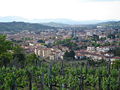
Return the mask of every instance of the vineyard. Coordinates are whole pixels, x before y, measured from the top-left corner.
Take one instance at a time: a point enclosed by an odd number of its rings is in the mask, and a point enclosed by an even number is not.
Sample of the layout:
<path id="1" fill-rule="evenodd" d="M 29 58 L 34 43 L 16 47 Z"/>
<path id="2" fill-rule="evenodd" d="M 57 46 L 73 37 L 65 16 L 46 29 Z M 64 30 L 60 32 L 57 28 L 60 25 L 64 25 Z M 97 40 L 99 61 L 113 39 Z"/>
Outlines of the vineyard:
<path id="1" fill-rule="evenodd" d="M 8 67 L 1 67 L 0 70 L 0 90 L 120 90 L 120 72 L 119 68 L 114 67 L 109 61 L 105 64 L 93 65 L 87 62 L 85 63 L 78 61 L 53 61 L 49 62 L 41 61 L 36 64 L 37 65 L 25 66 L 24 68 Z"/>

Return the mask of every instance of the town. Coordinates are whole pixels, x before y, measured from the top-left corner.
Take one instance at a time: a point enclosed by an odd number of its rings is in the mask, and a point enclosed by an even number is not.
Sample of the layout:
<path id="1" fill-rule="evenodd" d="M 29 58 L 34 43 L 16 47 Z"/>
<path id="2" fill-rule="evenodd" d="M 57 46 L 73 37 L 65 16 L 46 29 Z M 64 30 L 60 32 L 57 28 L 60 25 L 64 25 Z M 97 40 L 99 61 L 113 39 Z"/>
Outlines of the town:
<path id="1" fill-rule="evenodd" d="M 84 60 L 88 58 L 89 58 L 96 61 L 99 60 L 108 60 L 110 59 L 112 61 L 120 59 L 120 57 L 111 52 L 110 51 L 120 47 L 120 29 L 107 28 L 101 27 L 103 26 L 98 26 L 94 29 L 91 29 L 87 28 L 82 30 L 77 26 L 76 25 L 74 30 L 74 28 L 69 29 L 69 28 L 62 27 L 64 28 L 57 28 L 56 30 L 52 29 L 49 30 L 49 29 L 39 31 L 29 30 L 23 30 L 19 32 L 15 33 L 4 33 L 7 35 L 7 39 L 12 41 L 18 44 L 23 48 L 25 49 L 26 53 L 34 53 L 41 58 L 45 59 L 46 60 L 63 60 L 65 57 L 68 58 L 76 60 Z M 73 56 L 67 55 L 66 54 L 71 52 L 72 51 L 74 52 Z"/>

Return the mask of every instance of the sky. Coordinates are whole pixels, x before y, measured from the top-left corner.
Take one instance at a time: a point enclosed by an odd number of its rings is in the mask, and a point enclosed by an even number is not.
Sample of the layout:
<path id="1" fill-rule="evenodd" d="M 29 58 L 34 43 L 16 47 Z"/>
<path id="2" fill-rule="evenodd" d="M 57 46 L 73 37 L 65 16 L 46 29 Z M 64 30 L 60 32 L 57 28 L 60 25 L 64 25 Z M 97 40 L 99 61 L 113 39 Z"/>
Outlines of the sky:
<path id="1" fill-rule="evenodd" d="M 120 0 L 0 0 L 0 17 L 11 16 L 18 16 L 29 19 L 54 19 L 61 18 L 75 20 L 109 20 L 120 20 Z"/>

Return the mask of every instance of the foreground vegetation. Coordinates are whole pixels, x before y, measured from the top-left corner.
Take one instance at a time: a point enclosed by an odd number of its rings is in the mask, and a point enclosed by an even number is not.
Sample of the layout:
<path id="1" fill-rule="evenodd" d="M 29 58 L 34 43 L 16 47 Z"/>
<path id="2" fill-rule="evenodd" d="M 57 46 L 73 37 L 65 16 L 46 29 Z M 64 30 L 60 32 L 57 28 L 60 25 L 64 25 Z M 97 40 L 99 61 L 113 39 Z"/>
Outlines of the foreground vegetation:
<path id="1" fill-rule="evenodd" d="M 17 90 L 15 89 L 22 90 L 119 90 L 120 88 L 120 71 L 119 69 L 114 67 L 115 66 L 110 66 L 109 62 L 105 67 L 104 65 L 98 66 L 97 67 L 89 64 L 80 63 L 79 61 L 77 62 L 71 62 L 61 61 L 57 62 L 53 61 L 55 62 L 40 62 L 39 64 L 30 66 L 27 66 L 23 68 L 9 67 L 1 67 L 0 70 L 0 86 L 1 90 Z"/>

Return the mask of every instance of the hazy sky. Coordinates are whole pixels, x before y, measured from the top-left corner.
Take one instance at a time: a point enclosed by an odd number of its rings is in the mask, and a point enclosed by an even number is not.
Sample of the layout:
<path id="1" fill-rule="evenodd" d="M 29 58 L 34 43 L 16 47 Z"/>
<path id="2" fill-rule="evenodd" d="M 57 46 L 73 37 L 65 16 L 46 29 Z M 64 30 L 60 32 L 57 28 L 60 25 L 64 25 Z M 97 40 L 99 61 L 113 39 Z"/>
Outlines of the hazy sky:
<path id="1" fill-rule="evenodd" d="M 63 18 L 75 20 L 102 20 L 115 19 L 120 20 L 120 0 L 0 0 L 0 16 L 18 16 L 30 19 L 47 19 Z"/>

